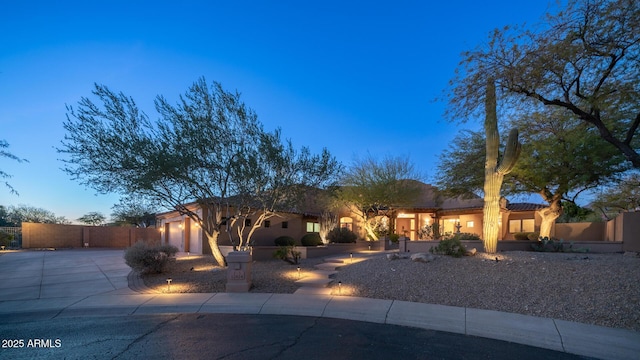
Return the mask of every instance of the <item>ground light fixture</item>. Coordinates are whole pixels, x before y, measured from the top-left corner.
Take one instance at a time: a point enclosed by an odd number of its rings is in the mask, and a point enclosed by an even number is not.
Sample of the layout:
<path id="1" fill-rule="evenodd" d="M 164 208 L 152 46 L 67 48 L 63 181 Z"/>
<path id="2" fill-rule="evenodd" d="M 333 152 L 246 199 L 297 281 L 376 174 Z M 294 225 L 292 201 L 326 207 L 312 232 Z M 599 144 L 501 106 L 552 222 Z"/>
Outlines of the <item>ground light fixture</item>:
<path id="1" fill-rule="evenodd" d="M 166 282 L 167 281 L 168 288 L 168 292 L 170 292 L 170 287 L 172 280 L 172 278 L 167 278 Z"/>
<path id="2" fill-rule="evenodd" d="M 298 275 L 298 279 L 300 279 L 300 272 L 301 268 L 299 265 L 297 268 Z"/>
<path id="3" fill-rule="evenodd" d="M 352 264 L 353 262 L 353 253 L 350 253 L 350 258 Z"/>
<path id="4" fill-rule="evenodd" d="M 339 293 L 340 296 L 341 294 L 341 289 L 342 283 L 340 280 L 338 283 Z"/>
<path id="5" fill-rule="evenodd" d="M 371 245 L 369 245 L 368 248 L 369 251 L 371 251 Z"/>

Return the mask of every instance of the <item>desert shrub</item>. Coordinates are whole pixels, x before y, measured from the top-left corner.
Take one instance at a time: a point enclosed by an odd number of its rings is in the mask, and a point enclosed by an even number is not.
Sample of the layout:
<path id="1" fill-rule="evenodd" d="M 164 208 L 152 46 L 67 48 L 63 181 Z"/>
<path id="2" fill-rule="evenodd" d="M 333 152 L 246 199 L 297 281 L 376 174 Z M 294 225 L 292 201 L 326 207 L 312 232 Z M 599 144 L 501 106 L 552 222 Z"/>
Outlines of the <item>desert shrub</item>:
<path id="1" fill-rule="evenodd" d="M 453 237 L 459 240 L 480 240 L 480 239 L 479 235 L 472 233 L 455 233 Z"/>
<path id="2" fill-rule="evenodd" d="M 392 243 L 398 243 L 399 241 L 399 235 L 394 233 L 394 234 L 389 235 L 389 239 L 390 239 Z"/>
<path id="3" fill-rule="evenodd" d="M 480 239 L 479 235 L 472 233 L 454 233 L 448 232 L 443 236 L 443 240 L 457 239 L 458 240 L 480 240 Z"/>
<path id="4" fill-rule="evenodd" d="M 153 246 L 140 241 L 125 251 L 124 258 L 127 265 L 133 269 L 141 273 L 162 273 L 165 269 L 170 260 L 174 257 L 178 250 L 174 245 L 167 245 Z"/>
<path id="5" fill-rule="evenodd" d="M 175 257 L 178 251 L 178 248 L 172 245 L 164 244 L 166 245 L 162 245 L 158 246 L 158 250 L 166 254 L 170 257 Z"/>
<path id="6" fill-rule="evenodd" d="M 2 246 L 9 247 L 11 244 L 12 239 L 13 241 L 14 236 L 11 234 L 10 234 L 0 231 L 0 246 Z"/>
<path id="7" fill-rule="evenodd" d="M 301 242 L 302 246 L 314 246 L 323 245 L 322 239 L 318 233 L 310 233 L 305 235 L 301 238 Z"/>
<path id="8" fill-rule="evenodd" d="M 537 232 L 516 232 L 518 233 L 514 233 L 514 239 L 517 240 L 525 240 L 534 241 L 538 239 L 539 235 Z"/>
<path id="9" fill-rule="evenodd" d="M 460 239 L 455 237 L 448 238 L 450 239 L 441 240 L 437 246 L 430 249 L 430 253 L 447 255 L 455 257 L 461 257 L 465 254 L 466 250 L 464 246 L 461 243 Z"/>
<path id="10" fill-rule="evenodd" d="M 330 242 L 335 243 L 356 243 L 357 235 L 352 231 L 346 228 L 342 227 L 337 227 L 332 230 L 327 234 L 327 238 Z"/>
<path id="11" fill-rule="evenodd" d="M 573 248 L 573 242 L 571 242 L 567 245 L 563 239 L 558 240 L 547 237 L 540 237 L 536 243 L 530 245 L 534 251 L 541 252 L 589 252 L 589 248 Z"/>
<path id="12" fill-rule="evenodd" d="M 274 240 L 275 245 L 278 246 L 294 246 L 295 244 L 295 239 L 289 236 L 280 236 Z"/>
<path id="13" fill-rule="evenodd" d="M 291 264 L 298 264 L 301 257 L 301 252 L 295 250 L 295 246 L 281 246 L 274 252 L 273 257 L 280 259 L 287 262 Z"/>

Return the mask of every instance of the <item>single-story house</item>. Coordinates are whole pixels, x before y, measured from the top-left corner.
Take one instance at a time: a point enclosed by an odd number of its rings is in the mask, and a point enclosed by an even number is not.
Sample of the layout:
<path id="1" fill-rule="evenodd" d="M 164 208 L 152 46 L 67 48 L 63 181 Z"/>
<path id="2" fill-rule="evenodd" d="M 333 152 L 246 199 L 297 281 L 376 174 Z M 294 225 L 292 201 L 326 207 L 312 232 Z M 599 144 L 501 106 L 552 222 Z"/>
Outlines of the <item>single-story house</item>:
<path id="1" fill-rule="evenodd" d="M 395 230 L 399 235 L 403 235 L 412 240 L 420 240 L 421 228 L 437 223 L 441 234 L 459 232 L 474 233 L 482 237 L 483 199 L 479 197 L 467 198 L 442 198 L 432 185 L 421 183 L 421 193 L 412 205 L 396 209 Z M 299 242 L 304 235 L 320 231 L 320 216 L 322 209 L 312 202 L 308 202 L 303 211 L 293 211 L 281 212 L 265 221 L 260 229 L 256 230 L 252 238 L 255 246 L 273 246 L 276 238 L 284 235 L 292 237 Z M 163 233 L 163 242 L 177 246 L 180 251 L 197 254 L 210 253 L 210 248 L 202 230 L 187 217 L 176 211 L 157 214 L 157 223 Z M 541 219 L 535 212 L 546 205 L 525 203 L 510 203 L 504 198 L 501 203 L 501 228 L 499 240 L 514 240 L 514 233 L 539 231 Z M 361 232 L 361 224 L 345 208 L 337 214 L 340 226 L 349 228 L 357 233 Z M 219 245 L 231 245 L 231 237 L 237 238 L 236 229 L 226 229 L 220 234 Z M 201 215 L 203 211 L 194 203 L 187 206 Z M 250 226 L 253 219 L 249 218 L 246 225 Z"/>
<path id="2" fill-rule="evenodd" d="M 395 232 L 412 240 L 421 240 L 421 229 L 437 223 L 439 234 L 462 232 L 475 234 L 482 238 L 483 214 L 484 199 L 477 196 L 466 198 L 462 197 L 450 198 L 443 198 L 434 186 L 419 182 L 420 194 L 410 206 L 403 207 L 396 209 Z M 541 204 L 523 203 L 510 203 L 504 197 L 501 202 L 501 211 L 499 240 L 514 240 L 514 234 L 520 232 L 539 232 L 541 219 L 535 212 L 547 206 Z M 347 213 L 343 212 L 340 215 L 340 225 L 358 232 L 361 225 L 358 221 Z"/>

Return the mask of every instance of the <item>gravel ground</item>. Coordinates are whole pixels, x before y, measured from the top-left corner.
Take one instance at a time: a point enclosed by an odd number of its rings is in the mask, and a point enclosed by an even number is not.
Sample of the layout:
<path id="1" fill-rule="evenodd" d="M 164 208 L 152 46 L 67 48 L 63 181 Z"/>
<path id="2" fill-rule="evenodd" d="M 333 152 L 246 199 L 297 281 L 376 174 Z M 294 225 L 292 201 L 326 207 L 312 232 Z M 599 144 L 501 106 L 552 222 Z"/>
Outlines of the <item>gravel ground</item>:
<path id="1" fill-rule="evenodd" d="M 385 255 L 374 255 L 369 260 L 343 265 L 335 276 L 334 284 L 342 283 L 339 290 L 335 284 L 333 293 L 370 298 L 400 300 L 503 311 L 640 331 L 640 258 L 618 254 L 597 254 L 507 252 L 494 256 L 479 254 L 474 257 L 455 258 L 437 255 L 434 261 L 427 263 L 412 262 L 408 259 L 388 260 Z M 172 292 L 223 292 L 226 279 L 226 271 L 211 265 L 211 258 L 206 256 L 192 257 L 192 260 L 177 260 L 168 274 L 144 275 L 145 285 L 166 292 L 166 277 L 173 277 Z M 294 284 L 298 277 L 296 266 L 274 260 L 253 263 L 253 292 L 293 293 L 298 287 Z M 322 259 L 304 259 L 301 264 L 303 278 L 306 269 L 310 269 Z"/>

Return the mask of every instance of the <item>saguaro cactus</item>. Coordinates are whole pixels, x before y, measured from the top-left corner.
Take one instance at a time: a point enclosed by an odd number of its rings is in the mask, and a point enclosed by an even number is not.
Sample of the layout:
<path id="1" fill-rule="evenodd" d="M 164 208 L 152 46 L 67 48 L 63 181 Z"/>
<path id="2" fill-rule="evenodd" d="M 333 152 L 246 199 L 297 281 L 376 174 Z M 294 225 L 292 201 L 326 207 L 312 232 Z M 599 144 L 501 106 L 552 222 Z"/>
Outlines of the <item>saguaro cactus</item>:
<path id="1" fill-rule="evenodd" d="M 496 94 L 494 79 L 490 79 L 487 84 L 486 88 L 485 111 L 486 115 L 484 124 L 486 136 L 486 151 L 483 216 L 483 241 L 486 253 L 495 253 L 497 250 L 497 243 L 499 230 L 500 204 L 500 191 L 504 176 L 512 170 L 520 153 L 521 145 L 518 140 L 518 130 L 515 128 L 510 131 L 507 143 L 502 161 L 499 164 L 499 145 L 500 143 L 497 123 Z"/>

